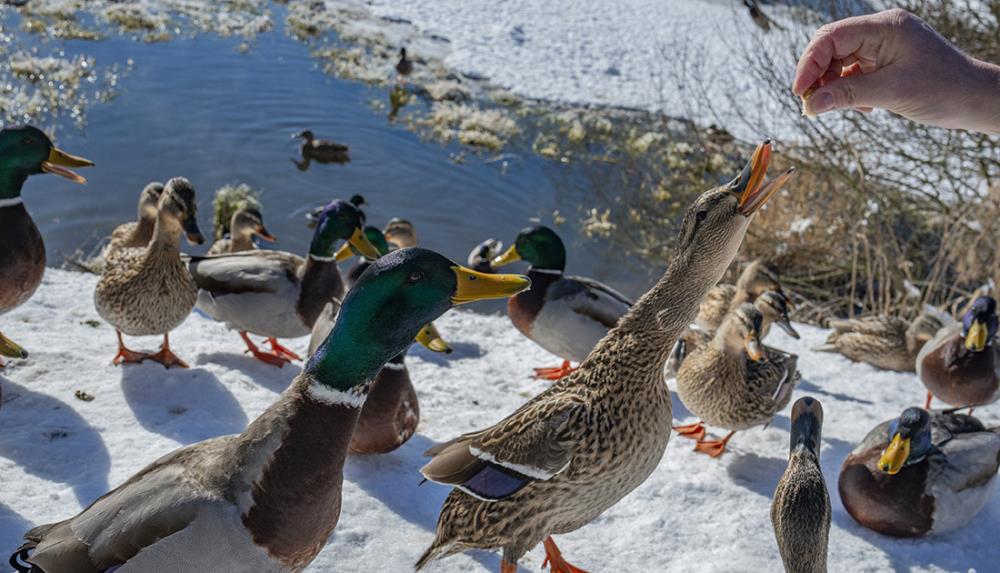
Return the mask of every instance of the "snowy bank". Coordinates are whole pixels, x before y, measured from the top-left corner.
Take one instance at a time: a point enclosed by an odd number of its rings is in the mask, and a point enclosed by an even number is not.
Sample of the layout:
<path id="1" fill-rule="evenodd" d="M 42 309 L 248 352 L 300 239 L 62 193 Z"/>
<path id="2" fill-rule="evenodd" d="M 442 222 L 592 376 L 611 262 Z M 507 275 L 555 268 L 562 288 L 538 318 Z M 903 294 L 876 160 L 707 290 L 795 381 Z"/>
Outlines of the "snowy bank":
<path id="1" fill-rule="evenodd" d="M 298 372 L 297 365 L 276 369 L 244 356 L 238 336 L 195 314 L 170 337 L 175 350 L 193 368 L 167 371 L 153 363 L 121 368 L 109 365 L 115 346 L 114 330 L 100 322 L 90 299 L 97 277 L 50 269 L 32 301 L 1 318 L 4 331 L 33 352 L 27 361 L 12 361 L 0 374 L 4 402 L 0 412 L 0 550 L 8 552 L 31 525 L 64 519 L 156 458 L 184 444 L 240 430 L 270 404 Z M 421 401 L 422 422 L 413 440 L 391 455 L 351 457 L 346 469 L 343 513 L 336 533 L 309 571 L 407 571 L 432 538 L 439 507 L 449 490 L 433 484 L 420 485 L 421 452 L 435 442 L 495 422 L 546 386 L 529 378 L 532 365 L 555 365 L 557 360 L 518 334 L 504 317 L 452 311 L 436 323 L 456 351 L 447 358 L 416 347 L 407 361 Z M 692 452 L 689 440 L 672 439 L 661 465 L 646 483 L 594 523 L 557 540 L 570 561 L 591 571 L 746 572 L 782 569 L 769 522 L 770 496 L 786 463 L 789 421 L 784 411 L 769 429 L 736 434 L 731 451 L 718 461 Z M 923 388 L 912 375 L 879 372 L 836 356 L 809 352 L 826 337 L 823 330 L 797 325 L 804 338 L 797 342 L 775 330 L 768 343 L 799 354 L 804 378 L 796 394 L 819 397 L 825 408 L 822 461 L 834 509 L 830 546 L 830 571 L 993 571 L 1000 558 L 994 527 L 1000 526 L 1000 499 L 995 497 L 967 528 L 937 539 L 912 541 L 885 538 L 856 525 L 842 508 L 836 489 L 837 468 L 853 446 L 874 425 L 923 400 Z M 474 552 L 433 564 L 431 572 L 498 571 L 498 555 Z M 521 570 L 539 571 L 543 555 L 540 547 L 524 558 Z M 999 423 L 995 405 L 977 411 L 988 425 Z M 152 338 L 135 341 L 134 348 L 153 349 L 159 342 Z M 677 421 L 694 421 L 675 399 Z M 289 347 L 305 352 L 306 338 L 290 342 Z M 73 396 L 79 390 L 94 397 L 89 403 Z"/>

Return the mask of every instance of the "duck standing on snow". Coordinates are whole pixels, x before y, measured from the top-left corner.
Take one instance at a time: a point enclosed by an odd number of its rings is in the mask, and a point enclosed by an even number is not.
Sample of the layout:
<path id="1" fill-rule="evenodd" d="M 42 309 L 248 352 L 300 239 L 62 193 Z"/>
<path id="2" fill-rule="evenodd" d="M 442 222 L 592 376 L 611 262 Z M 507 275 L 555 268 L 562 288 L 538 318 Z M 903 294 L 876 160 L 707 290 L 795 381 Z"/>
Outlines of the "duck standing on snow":
<path id="1" fill-rule="evenodd" d="M 765 185 L 763 181 L 770 158 L 769 141 L 758 147 L 748 165 L 734 181 L 702 194 L 689 209 L 682 225 L 677 251 L 665 274 L 597 345 L 579 368 L 490 428 L 464 435 L 428 451 L 434 458 L 421 470 L 426 479 L 456 487 L 447 497 L 439 517 L 435 539 L 417 563 L 418 570 L 437 559 L 472 549 L 503 549 L 501 572 L 513 573 L 521 556 L 542 541 L 553 572 L 579 571 L 562 557 L 551 535 L 571 532 L 589 523 L 645 481 L 660 462 L 670 436 L 671 398 L 662 377 L 662 366 L 673 343 L 694 318 L 700 300 L 721 277 L 735 256 L 754 214 L 787 179 L 788 173 Z"/>
<path id="2" fill-rule="evenodd" d="M 32 126 L 0 129 L 0 246 L 0 308 L 0 316 L 26 302 L 38 287 L 45 271 L 46 257 L 44 240 L 23 203 L 22 187 L 29 176 L 45 173 L 58 175 L 84 185 L 86 180 L 68 168 L 94 166 L 89 160 L 70 155 L 56 148 L 46 134 Z M 0 355 L 17 358 L 27 357 L 26 351 L 0 333 Z"/>
<path id="3" fill-rule="evenodd" d="M 819 401 L 809 397 L 802 397 L 793 405 L 789 462 L 775 490 L 771 507 L 771 521 L 786 573 L 827 573 L 828 542 L 832 511 L 829 496 L 819 462 L 823 416 L 823 409 Z"/>
<path id="4" fill-rule="evenodd" d="M 788 301 L 785 295 L 776 291 L 764 291 L 753 304 L 761 313 L 763 317 L 760 334 L 760 340 L 765 339 L 769 333 L 771 325 L 776 324 L 787 334 L 795 339 L 800 339 L 799 333 L 792 326 L 788 312 Z M 665 368 L 665 374 L 669 377 L 676 376 L 676 373 L 686 356 L 710 342 L 716 332 L 708 332 L 692 326 L 681 338 L 677 343 Z M 683 434 L 682 427 L 674 427 Z"/>
<path id="5" fill-rule="evenodd" d="M 683 435 L 697 439 L 696 451 L 718 457 L 722 455 L 728 442 L 736 432 L 757 426 L 769 424 L 774 415 L 785 407 L 790 400 L 793 388 L 798 381 L 797 356 L 763 346 L 759 341 L 763 315 L 753 304 L 743 303 L 731 312 L 708 344 L 700 348 L 685 359 L 677 372 L 677 393 L 685 407 L 702 420 L 698 423 L 676 428 Z M 731 430 L 722 440 L 705 440 L 704 423 Z"/>
<path id="6" fill-rule="evenodd" d="M 825 344 L 815 349 L 816 351 L 840 353 L 855 362 L 863 362 L 880 369 L 905 372 L 915 372 L 917 356 L 926 343 L 933 338 L 943 325 L 939 317 L 929 313 L 922 313 L 912 322 L 894 316 L 876 316 L 853 319 L 831 321 L 829 325 L 833 330 Z"/>
<path id="7" fill-rule="evenodd" d="M 258 237 L 268 242 L 273 242 L 277 239 L 269 233 L 264 225 L 262 213 L 257 209 L 250 207 L 238 209 L 233 215 L 229 227 L 229 236 L 216 240 L 209 249 L 208 255 L 212 255 L 241 252 L 258 249 L 253 238 Z"/>
<path id="8" fill-rule="evenodd" d="M 783 294 L 777 270 L 770 264 L 760 260 L 755 260 L 743 270 L 735 285 L 721 284 L 712 288 L 701 303 L 695 323 L 699 328 L 708 332 L 715 332 L 732 309 L 746 302 L 755 302 L 757 297 L 767 291 L 775 291 Z"/>
<path id="9" fill-rule="evenodd" d="M 412 437 L 419 422 L 420 414 L 418 399 L 405 362 L 408 347 L 388 361 L 375 377 L 370 386 L 367 399 L 361 413 L 349 447 L 350 453 L 387 453 L 398 448 Z M 329 302 L 314 325 L 310 341 L 309 354 L 313 354 L 333 329 L 338 306 Z M 449 353 L 453 350 L 440 336 L 432 322 L 421 329 L 415 340 L 432 351 Z M 382 231 L 368 225 L 365 229 L 366 236 L 383 256 L 390 251 Z M 347 273 L 346 281 L 349 290 L 359 280 L 363 272 L 371 266 L 371 260 L 362 257 Z M 346 243 L 337 254 L 338 262 L 344 261 L 357 253 Z"/>
<path id="10" fill-rule="evenodd" d="M 106 262 L 116 251 L 147 246 L 152 238 L 157 218 L 157 207 L 164 185 L 160 182 L 149 182 L 140 193 L 138 204 L 138 213 L 136 221 L 130 221 L 117 226 L 113 231 L 108 244 L 104 246 L 99 255 L 90 260 L 81 262 L 80 266 L 95 274 L 103 273 Z"/>
<path id="11" fill-rule="evenodd" d="M 237 330 L 252 355 L 259 360 L 279 367 L 291 360 L 299 360 L 298 355 L 278 343 L 277 338 L 292 338 L 308 335 L 325 305 L 330 301 L 342 299 L 344 292 L 343 280 L 335 262 L 336 247 L 340 240 L 347 240 L 366 256 L 377 258 L 379 253 L 363 234 L 361 218 L 356 206 L 344 201 L 335 201 L 326 207 L 319 218 L 307 256 L 303 258 L 288 252 L 259 250 L 209 257 L 193 257 L 188 267 L 198 288 L 197 308 L 212 318 L 225 323 L 230 329 Z M 273 353 L 262 352 L 249 337 L 248 332 L 267 337 Z"/>
<path id="12" fill-rule="evenodd" d="M 916 359 L 916 372 L 928 391 L 925 408 L 929 409 L 933 396 L 952 406 L 971 407 L 994 403 L 1000 396 L 1000 346 L 995 341 L 1000 322 L 997 317 L 997 302 L 989 296 L 981 296 L 976 299 L 964 315 L 962 322 L 942 327 L 933 338 L 923 346 Z"/>
<path id="13" fill-rule="evenodd" d="M 508 314 L 515 327 L 523 334 L 546 350 L 564 359 L 560 367 L 534 369 L 538 377 L 554 381 L 572 372 L 570 361 L 582 362 L 595 346 L 633 305 L 624 295 L 601 283 L 591 279 L 564 275 L 566 252 L 563 242 L 553 230 L 544 226 L 534 226 L 522 230 L 511 247 L 491 263 L 495 269 L 523 259 L 531 264 L 527 275 L 532 279 L 532 288 L 508 300 Z"/>
<path id="14" fill-rule="evenodd" d="M 399 59 L 395 67 L 396 72 L 399 76 L 404 78 L 410 75 L 413 70 L 413 62 L 408 59 L 406 47 L 402 47 L 399 52 Z"/>
<path id="15" fill-rule="evenodd" d="M 298 165 L 301 170 L 307 169 L 311 160 L 320 163 L 346 163 L 350 161 L 349 150 L 348 146 L 331 140 L 317 139 L 311 130 L 304 130 L 293 136 L 304 140 L 299 150 L 304 161 Z"/>
<path id="16" fill-rule="evenodd" d="M 373 377 L 386 362 L 410 345 L 419 330 L 455 305 L 480 299 L 508 296 L 528 286 L 527 278 L 513 275 L 481 275 L 464 268 L 433 251 L 410 249 L 382 257 L 347 296 L 333 332 L 280 398 L 240 434 L 215 438 L 181 448 L 160 458 L 72 518 L 32 529 L 10 560 L 23 572 L 67 573 L 199 571 L 286 573 L 302 571 L 325 546 L 339 520 L 344 466 L 348 444 Z"/>
<path id="17" fill-rule="evenodd" d="M 879 533 L 895 537 L 918 537 L 949 532 L 964 526 L 984 507 L 994 493 L 1000 457 L 1000 436 L 997 429 L 986 429 L 976 417 L 949 412 L 930 412 L 916 407 L 905 409 L 898 418 L 884 422 L 874 428 L 843 462 L 838 483 L 840 496 L 846 510 L 860 524 Z"/>
<path id="18" fill-rule="evenodd" d="M 105 262 L 105 269 L 95 289 L 94 298 L 95 307 L 99 315 L 116 329 L 118 340 L 118 350 L 112 364 L 135 363 L 148 359 L 161 363 L 166 367 L 177 366 L 186 368 L 187 364 L 173 353 L 169 344 L 169 333 L 184 321 L 194 306 L 197 298 L 197 289 L 180 256 L 180 235 L 185 232 L 191 244 L 202 244 L 204 239 L 197 225 L 195 191 L 193 185 L 184 177 L 175 177 L 168 181 L 161 194 L 157 210 L 157 218 L 152 239 L 147 246 L 116 250 Z M 124 344 L 122 333 L 132 336 L 161 335 L 165 338 L 160 350 L 153 355 L 129 350 Z"/>

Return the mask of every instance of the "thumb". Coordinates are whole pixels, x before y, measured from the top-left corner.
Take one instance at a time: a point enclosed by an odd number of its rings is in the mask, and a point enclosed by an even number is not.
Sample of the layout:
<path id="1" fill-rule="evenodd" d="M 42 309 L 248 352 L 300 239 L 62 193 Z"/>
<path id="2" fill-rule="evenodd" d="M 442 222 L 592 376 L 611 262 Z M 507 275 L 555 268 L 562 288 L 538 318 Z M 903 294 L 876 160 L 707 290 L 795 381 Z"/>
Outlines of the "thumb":
<path id="1" fill-rule="evenodd" d="M 891 90 L 894 81 L 891 77 L 891 70 L 884 68 L 867 73 L 860 73 L 844 77 L 834 78 L 818 89 L 806 99 L 804 111 L 806 115 L 816 115 L 837 109 L 872 108 L 890 108 L 893 101 Z"/>

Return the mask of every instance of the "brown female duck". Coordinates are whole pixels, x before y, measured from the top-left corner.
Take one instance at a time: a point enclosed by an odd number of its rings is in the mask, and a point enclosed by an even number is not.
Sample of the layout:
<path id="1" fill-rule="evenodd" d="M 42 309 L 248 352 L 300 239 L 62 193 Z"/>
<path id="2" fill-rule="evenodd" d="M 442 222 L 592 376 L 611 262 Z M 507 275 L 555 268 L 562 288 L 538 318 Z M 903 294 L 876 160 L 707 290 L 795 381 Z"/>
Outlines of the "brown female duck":
<path id="1" fill-rule="evenodd" d="M 996 301 L 987 295 L 977 298 L 964 315 L 962 323 L 946 326 L 940 329 L 933 339 L 924 345 L 916 358 L 916 372 L 928 391 L 925 407 L 929 409 L 933 396 L 950 405 L 960 407 L 990 404 L 1000 398 L 1000 344 L 995 343 L 999 324 L 996 312 Z"/>
<path id="2" fill-rule="evenodd" d="M 45 245 L 40 233 L 23 203 L 21 195 L 23 186 L 29 176 L 45 173 L 56 174 L 81 184 L 87 181 L 68 168 L 94 165 L 91 161 L 70 155 L 56 148 L 46 134 L 32 126 L 8 127 L 0 131 L 0 246 L 0 309 L 0 316 L 26 302 L 40 284 L 45 268 L 46 260 Z M 28 354 L 11 341 L 4 356 L 23 357 Z"/>
<path id="3" fill-rule="evenodd" d="M 672 345 L 696 314 L 698 302 L 721 277 L 735 256 L 755 212 L 787 180 L 787 175 L 762 186 L 771 150 L 768 141 L 760 146 L 743 172 L 733 182 L 702 194 L 689 209 L 682 224 L 678 250 L 662 279 L 644 295 L 595 348 L 578 368 L 494 426 L 456 438 L 427 452 L 434 457 L 421 471 L 427 479 L 456 487 L 444 502 L 434 541 L 417 562 L 418 569 L 437 559 L 472 549 L 503 549 L 501 572 L 514 573 L 519 559 L 536 544 L 543 543 L 553 572 L 577 572 L 559 552 L 551 536 L 582 528 L 646 480 L 661 460 L 670 435 L 671 399 L 662 378 L 663 364 Z"/>
<path id="4" fill-rule="evenodd" d="M 894 316 L 877 316 L 853 319 L 831 321 L 829 325 L 833 330 L 825 344 L 814 350 L 839 353 L 856 362 L 863 362 L 880 369 L 907 372 L 915 372 L 917 356 L 926 343 L 933 338 L 943 325 L 939 317 L 930 313 L 923 313 L 911 322 Z"/>
<path id="5" fill-rule="evenodd" d="M 209 249 L 208 254 L 212 255 L 241 252 L 257 249 L 254 239 L 256 237 L 268 242 L 275 242 L 275 237 L 270 234 L 264 225 L 262 213 L 257 209 L 252 207 L 244 207 L 233 213 L 229 227 L 229 236 L 216 240 Z"/>
<path id="6" fill-rule="evenodd" d="M 190 181 L 182 177 L 175 177 L 167 182 L 161 194 L 157 210 L 157 218 L 152 239 L 147 246 L 116 250 L 105 263 L 105 269 L 95 289 L 94 302 L 99 315 L 116 329 L 118 340 L 118 351 L 112 364 L 133 363 L 150 359 L 169 367 L 174 366 L 187 367 L 186 363 L 170 350 L 169 333 L 184 321 L 197 301 L 197 288 L 181 259 L 180 250 L 180 235 L 185 233 L 190 244 L 202 244 L 204 239 L 197 225 L 195 191 Z M 165 338 L 161 349 L 154 354 L 135 352 L 125 347 L 122 333 L 132 336 L 161 335 Z"/>
<path id="7" fill-rule="evenodd" d="M 714 332 L 732 309 L 746 302 L 754 302 L 759 295 L 766 291 L 775 291 L 783 293 L 779 278 L 779 274 L 774 266 L 761 260 L 755 260 L 746 267 L 739 277 L 735 285 L 721 284 L 713 287 L 701 302 L 695 324 L 700 328 L 709 332 Z"/>
<path id="8" fill-rule="evenodd" d="M 838 482 L 840 497 L 848 513 L 860 524 L 879 533 L 895 537 L 917 537 L 945 533 L 965 526 L 983 507 L 994 493 L 1000 457 L 1000 437 L 996 429 L 987 429 L 975 417 L 949 412 L 931 412 L 918 408 L 907 408 L 898 418 L 881 423 L 873 429 L 843 462 Z"/>
<path id="9" fill-rule="evenodd" d="M 344 465 L 349 442 L 368 392 L 370 380 L 387 361 L 408 346 L 421 328 L 457 304 L 485 298 L 508 296 L 528 286 L 525 276 L 476 274 L 429 250 L 409 249 L 382 257 L 347 296 L 333 332 L 280 398 L 240 434 L 215 438 L 181 448 L 159 459 L 70 519 L 33 528 L 10 560 L 21 570 L 50 573 L 119 573 L 188 572 L 296 573 L 305 569 L 325 545 L 339 522 Z"/>
<path id="10" fill-rule="evenodd" d="M 753 304 L 743 303 L 731 312 L 708 344 L 700 348 L 685 359 L 677 373 L 677 393 L 685 407 L 702 420 L 698 423 L 678 428 L 684 436 L 698 438 L 695 450 L 718 458 L 724 453 L 726 445 L 735 432 L 770 423 L 773 416 L 787 405 L 799 376 L 797 369 L 797 356 L 763 346 L 759 341 L 763 315 Z M 705 440 L 702 424 L 707 424 L 731 430 L 722 440 Z"/>
<path id="11" fill-rule="evenodd" d="M 791 440 L 788 464 L 775 490 L 771 507 L 771 521 L 786 573 L 826 573 L 829 533 L 832 512 L 829 496 L 820 465 L 821 432 L 823 420 L 823 410 L 820 402 L 810 397 L 802 397 L 793 406 L 791 420 Z"/>

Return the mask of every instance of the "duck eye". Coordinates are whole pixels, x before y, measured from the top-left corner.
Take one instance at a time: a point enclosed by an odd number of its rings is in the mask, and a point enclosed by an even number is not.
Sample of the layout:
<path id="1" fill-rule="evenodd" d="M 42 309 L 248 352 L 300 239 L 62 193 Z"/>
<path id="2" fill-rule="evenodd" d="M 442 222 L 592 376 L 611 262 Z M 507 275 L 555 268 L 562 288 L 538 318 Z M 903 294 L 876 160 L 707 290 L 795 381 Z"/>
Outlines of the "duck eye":
<path id="1" fill-rule="evenodd" d="M 420 281 L 423 277 L 423 273 L 417 271 L 413 271 L 415 272 L 411 272 L 407 278 L 407 282 L 414 283 Z"/>
<path id="2" fill-rule="evenodd" d="M 701 210 L 696 213 L 696 219 L 699 223 L 703 221 L 707 218 L 708 214 L 706 210 Z"/>

